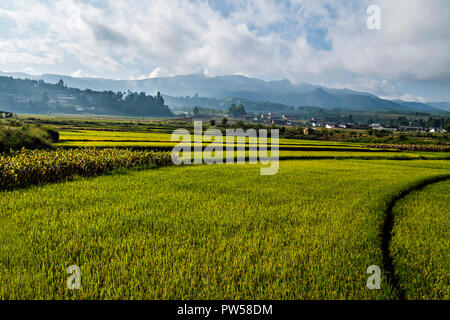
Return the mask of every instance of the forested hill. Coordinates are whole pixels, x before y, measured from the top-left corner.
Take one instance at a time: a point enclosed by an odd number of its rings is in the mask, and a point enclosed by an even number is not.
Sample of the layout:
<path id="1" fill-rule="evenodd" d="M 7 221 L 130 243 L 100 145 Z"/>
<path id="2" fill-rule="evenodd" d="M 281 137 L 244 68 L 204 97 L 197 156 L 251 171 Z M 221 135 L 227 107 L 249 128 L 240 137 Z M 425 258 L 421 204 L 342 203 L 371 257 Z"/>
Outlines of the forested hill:
<path id="1" fill-rule="evenodd" d="M 102 91 L 93 91 L 89 89 L 83 90 L 68 87 L 62 80 L 55 84 L 47 83 L 41 80 L 15 79 L 8 77 L 0 77 L 0 110 L 18 113 L 47 114 L 51 113 L 82 114 L 137 116 L 166 117 L 173 115 L 160 93 L 155 96 L 147 95 L 146 93 Z"/>

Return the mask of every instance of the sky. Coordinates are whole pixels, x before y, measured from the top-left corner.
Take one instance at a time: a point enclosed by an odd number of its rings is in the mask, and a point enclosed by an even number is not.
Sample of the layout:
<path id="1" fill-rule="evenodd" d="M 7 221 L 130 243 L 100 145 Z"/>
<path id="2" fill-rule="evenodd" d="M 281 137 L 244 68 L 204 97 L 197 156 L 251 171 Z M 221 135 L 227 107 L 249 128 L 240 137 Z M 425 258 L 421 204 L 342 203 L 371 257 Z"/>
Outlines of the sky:
<path id="1" fill-rule="evenodd" d="M 117 79 L 140 79 L 197 73 L 209 76 L 236 74 L 268 80 L 287 79 L 294 83 L 306 82 L 336 88 L 346 88 L 373 93 L 385 98 L 413 101 L 450 101 L 450 0 L 214 0 L 116 0 L 112 1 L 88 0 L 1 0 L 0 5 L 0 71 L 36 74 L 61 74 L 79 77 L 97 77 Z M 380 8 L 380 29 L 369 29 L 366 22 L 371 15 L 366 11 L 372 4 Z"/>

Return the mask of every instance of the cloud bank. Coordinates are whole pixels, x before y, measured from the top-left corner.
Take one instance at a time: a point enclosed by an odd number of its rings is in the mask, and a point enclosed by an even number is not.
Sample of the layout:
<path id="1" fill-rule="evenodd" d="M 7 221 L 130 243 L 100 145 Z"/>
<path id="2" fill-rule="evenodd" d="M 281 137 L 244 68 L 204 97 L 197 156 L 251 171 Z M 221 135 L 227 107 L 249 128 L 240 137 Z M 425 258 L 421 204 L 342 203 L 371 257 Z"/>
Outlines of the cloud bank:
<path id="1" fill-rule="evenodd" d="M 37 73 L 61 73 L 79 76 L 91 75 L 114 78 L 131 79 L 193 73 L 202 73 L 210 75 L 239 74 L 268 79 L 288 79 L 295 83 L 306 81 L 334 86 L 338 86 L 343 83 L 379 94 L 383 90 L 393 90 L 390 95 L 397 96 L 402 95 L 394 86 L 407 90 L 409 84 L 414 83 L 416 88 L 438 85 L 442 88 L 450 88 L 450 0 L 383 0 L 371 1 L 357 0 L 343 1 L 321 0 L 215 0 L 117 0 L 113 1 L 85 0 L 58 0 L 54 1 L 4 0 L 0 4 L 0 71 L 33 71 Z M 373 3 L 381 8 L 381 30 L 366 29 L 367 7 Z"/>

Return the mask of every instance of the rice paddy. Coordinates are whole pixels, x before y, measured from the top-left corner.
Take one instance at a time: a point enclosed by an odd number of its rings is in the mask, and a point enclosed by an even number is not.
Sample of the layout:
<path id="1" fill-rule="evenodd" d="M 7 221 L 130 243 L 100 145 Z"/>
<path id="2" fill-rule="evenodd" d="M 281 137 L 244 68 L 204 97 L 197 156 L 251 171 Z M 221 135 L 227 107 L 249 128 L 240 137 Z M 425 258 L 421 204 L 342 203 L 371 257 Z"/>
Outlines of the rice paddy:
<path id="1" fill-rule="evenodd" d="M 430 185 L 421 190 L 415 191 L 399 201 L 393 209 L 395 220 L 391 249 L 394 253 L 396 270 L 407 299 L 433 299 L 448 300 L 450 296 L 450 261 L 449 256 L 450 234 L 450 180 Z"/>
<path id="2" fill-rule="evenodd" d="M 384 268 L 383 229 L 389 200 L 423 179 L 450 174 L 449 154 L 444 152 L 401 151 L 389 149 L 372 149 L 363 144 L 307 140 L 280 139 L 280 169 L 275 176 L 260 176 L 260 164 L 175 166 L 139 171 L 125 171 L 93 178 L 79 178 L 69 181 L 0 192 L 0 242 L 0 299 L 355 299 L 398 299 L 402 295 Z M 406 196 L 394 208 L 395 219 L 391 248 L 400 287 L 409 299 L 449 299 L 448 246 L 450 239 L 448 229 L 448 182 L 442 182 Z M 91 130 L 63 130 L 58 148 L 112 147 L 170 150 L 176 143 L 166 131 L 130 132 Z M 373 264 L 382 267 L 381 290 L 368 290 L 366 269 Z M 82 273 L 82 290 L 67 290 L 67 267 L 78 265 Z"/>

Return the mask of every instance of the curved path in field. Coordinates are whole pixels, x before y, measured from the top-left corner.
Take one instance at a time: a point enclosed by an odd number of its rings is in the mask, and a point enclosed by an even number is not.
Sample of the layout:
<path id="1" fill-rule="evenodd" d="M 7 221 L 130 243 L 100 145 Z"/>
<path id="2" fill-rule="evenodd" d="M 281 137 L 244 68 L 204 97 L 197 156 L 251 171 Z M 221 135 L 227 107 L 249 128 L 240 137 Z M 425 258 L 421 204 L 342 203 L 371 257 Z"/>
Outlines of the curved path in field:
<path id="1" fill-rule="evenodd" d="M 384 269 L 387 271 L 387 278 L 396 291 L 399 300 L 405 300 L 406 294 L 400 285 L 400 282 L 395 273 L 395 267 L 393 261 L 393 257 L 390 251 L 390 245 L 392 237 L 392 233 L 394 224 L 394 215 L 392 211 L 396 203 L 414 191 L 418 191 L 429 185 L 450 179 L 450 175 L 441 175 L 422 180 L 397 194 L 388 201 L 385 213 L 385 219 L 382 232 L 382 249 Z"/>

